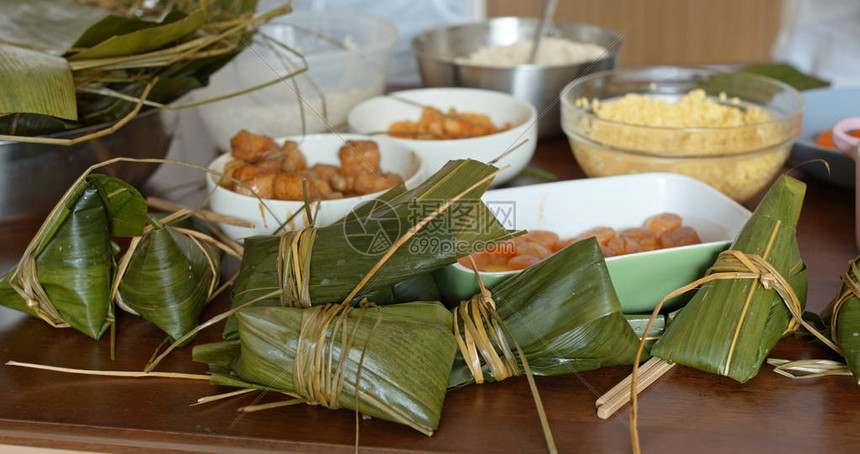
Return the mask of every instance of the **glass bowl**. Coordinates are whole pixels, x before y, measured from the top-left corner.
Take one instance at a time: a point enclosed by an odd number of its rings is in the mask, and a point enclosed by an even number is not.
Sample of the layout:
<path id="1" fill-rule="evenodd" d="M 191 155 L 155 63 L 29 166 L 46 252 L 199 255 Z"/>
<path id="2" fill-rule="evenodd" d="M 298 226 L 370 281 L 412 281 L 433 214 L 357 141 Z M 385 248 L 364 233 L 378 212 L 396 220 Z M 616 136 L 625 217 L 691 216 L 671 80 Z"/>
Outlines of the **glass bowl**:
<path id="1" fill-rule="evenodd" d="M 562 126 L 575 157 L 585 173 L 590 177 L 652 172 L 669 172 L 682 174 L 699 179 L 739 202 L 747 201 L 768 183 L 785 163 L 792 145 L 800 135 L 803 106 L 803 99 L 797 90 L 776 80 L 753 74 L 724 72 L 703 68 L 671 67 L 649 67 L 606 71 L 583 77 L 568 84 L 561 92 Z M 719 126 L 700 128 L 687 128 L 645 125 L 600 118 L 593 113 L 594 99 L 600 104 L 612 103 L 630 93 L 644 95 L 674 103 L 696 88 L 703 90 L 707 98 L 720 104 L 736 106 L 740 109 L 761 108 L 770 115 L 771 120 L 738 126 Z M 701 112 L 689 112 L 694 116 Z"/>

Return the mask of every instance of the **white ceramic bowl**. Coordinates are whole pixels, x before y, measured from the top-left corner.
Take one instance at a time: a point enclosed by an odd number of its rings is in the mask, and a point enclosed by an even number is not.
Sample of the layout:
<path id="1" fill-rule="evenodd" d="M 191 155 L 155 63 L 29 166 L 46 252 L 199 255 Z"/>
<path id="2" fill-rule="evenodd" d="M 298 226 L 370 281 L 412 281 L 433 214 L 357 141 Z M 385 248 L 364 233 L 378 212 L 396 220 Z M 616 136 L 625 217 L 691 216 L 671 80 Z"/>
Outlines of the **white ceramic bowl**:
<path id="1" fill-rule="evenodd" d="M 395 92 L 388 96 L 379 96 L 364 101 L 351 110 L 347 118 L 350 131 L 363 134 L 386 132 L 393 122 L 405 120 L 416 121 L 420 118 L 422 107 L 398 100 L 397 96 L 413 101 L 422 106 L 432 106 L 446 111 L 454 107 L 458 112 L 487 114 L 496 126 L 510 123 L 513 128 L 494 134 L 470 138 L 449 140 L 422 140 L 391 138 L 415 150 L 424 160 L 426 177 L 438 170 L 450 160 L 469 158 L 488 163 L 524 140 L 529 140 L 499 161 L 498 166 L 510 165 L 495 178 L 492 186 L 497 186 L 513 178 L 527 166 L 533 155 L 537 143 L 536 110 L 531 104 L 507 94 L 488 90 L 461 88 L 429 88 Z"/>
<path id="2" fill-rule="evenodd" d="M 211 196 L 209 203 L 212 211 L 255 224 L 253 228 L 223 224 L 219 225 L 229 237 L 239 239 L 250 236 L 274 233 L 286 220 L 301 210 L 286 227 L 287 231 L 303 227 L 309 222 L 302 208 L 304 203 L 300 201 L 266 200 L 262 202 L 254 197 L 243 195 L 219 186 L 216 182 L 218 177 L 210 174 L 207 178 L 207 186 Z M 282 145 L 286 139 L 296 141 L 306 157 L 309 166 L 318 163 L 339 165 L 338 152 L 345 140 L 373 140 L 379 144 L 382 171 L 399 174 L 409 188 L 413 187 L 423 181 L 422 172 L 423 165 L 420 156 L 404 145 L 383 137 L 372 138 L 355 134 L 320 134 L 282 138 L 275 140 Z M 346 216 L 354 207 L 363 202 L 377 197 L 385 191 L 357 197 L 313 202 L 312 213 L 318 207 L 316 226 L 326 226 Z M 221 173 L 225 164 L 234 159 L 229 153 L 216 158 L 208 167 Z"/>
<path id="3" fill-rule="evenodd" d="M 486 191 L 483 199 L 505 228 L 549 230 L 558 234 L 562 239 L 571 238 L 597 226 L 609 226 L 617 230 L 641 226 L 649 217 L 664 212 L 680 214 L 684 224 L 694 228 L 702 240 L 701 244 L 638 253 L 607 258 L 606 263 L 624 313 L 649 313 L 664 295 L 699 278 L 713 262 L 717 254 L 726 249 L 751 215 L 749 211 L 715 189 L 693 178 L 670 173 L 647 173 L 641 174 L 574 180 Z M 478 292 L 478 286 L 472 271 L 456 263 L 435 272 L 435 276 L 446 301 L 457 301 L 468 298 Z M 510 272 L 481 272 L 484 283 L 492 285 L 516 273 Z"/>

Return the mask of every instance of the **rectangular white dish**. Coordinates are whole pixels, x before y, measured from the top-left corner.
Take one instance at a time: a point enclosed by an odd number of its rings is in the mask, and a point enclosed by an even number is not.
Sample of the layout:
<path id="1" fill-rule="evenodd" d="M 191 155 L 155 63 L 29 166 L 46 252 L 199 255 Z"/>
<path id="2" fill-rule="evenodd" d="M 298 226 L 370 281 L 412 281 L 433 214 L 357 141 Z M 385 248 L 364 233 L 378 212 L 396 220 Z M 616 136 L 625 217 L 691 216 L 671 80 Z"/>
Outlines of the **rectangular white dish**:
<path id="1" fill-rule="evenodd" d="M 670 212 L 681 215 L 684 224 L 694 228 L 702 240 L 701 244 L 607 258 L 606 263 L 625 313 L 639 313 L 651 311 L 663 296 L 701 276 L 713 262 L 717 254 L 727 248 L 751 215 L 749 211 L 718 191 L 693 178 L 669 173 L 650 173 L 565 181 L 487 191 L 483 199 L 507 229 L 536 229 L 553 231 L 563 238 L 571 238 L 595 227 L 607 226 L 619 229 L 641 226 L 646 219 L 659 213 Z M 458 264 L 436 271 L 435 276 L 445 299 L 450 302 L 468 298 L 477 292 L 478 288 L 473 272 Z M 488 272 L 481 275 L 488 285 L 502 280 L 515 272 Z"/>

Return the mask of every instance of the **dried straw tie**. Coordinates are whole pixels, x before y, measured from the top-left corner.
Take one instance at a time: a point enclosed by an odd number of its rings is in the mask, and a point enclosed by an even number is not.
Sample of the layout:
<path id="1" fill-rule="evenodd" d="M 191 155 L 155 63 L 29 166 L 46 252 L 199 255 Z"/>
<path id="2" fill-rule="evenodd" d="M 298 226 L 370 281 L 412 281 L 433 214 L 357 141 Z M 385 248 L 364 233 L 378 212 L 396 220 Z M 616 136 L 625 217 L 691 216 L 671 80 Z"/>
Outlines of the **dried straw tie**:
<path id="1" fill-rule="evenodd" d="M 357 309 L 344 303 L 313 306 L 302 311 L 302 317 L 293 370 L 294 393 L 284 393 L 295 398 L 288 400 L 239 408 L 242 412 L 253 412 L 302 403 L 322 406 L 331 409 L 340 408 L 340 396 L 344 387 L 346 364 L 356 339 L 356 335 L 368 308 L 376 308 L 378 316 L 365 341 L 357 367 L 354 381 L 356 436 L 355 448 L 357 453 L 359 444 L 360 380 L 364 359 L 374 333 L 382 321 L 382 310 L 375 304 L 363 298 Z M 360 310 L 352 328 L 348 326 L 348 314 L 352 310 Z M 400 422 L 427 434 L 427 432 L 404 418 Z M 336 351 L 341 353 L 335 362 L 334 356 Z M 235 395 L 242 392 L 229 393 Z"/>
<path id="2" fill-rule="evenodd" d="M 480 358 L 485 361 L 495 381 L 500 381 L 523 374 L 513 354 L 513 350 L 508 343 L 508 338 L 512 341 L 523 366 L 538 413 L 543 433 L 550 453 L 558 453 L 541 399 L 525 354 L 496 311 L 496 304 L 491 293 L 485 286 L 473 258 L 467 256 L 479 282 L 480 292 L 469 300 L 462 301 L 453 311 L 454 318 L 453 329 L 456 341 L 466 364 L 478 384 L 485 382 Z M 459 327 L 459 320 L 463 321 L 464 328 L 462 334 Z M 498 354 L 498 350 L 503 351 L 504 359 Z M 490 328 L 489 333 L 484 325 Z"/>
<path id="3" fill-rule="evenodd" d="M 307 403 L 314 405 L 318 404 L 331 409 L 339 408 L 339 397 L 343 388 L 345 377 L 345 365 L 367 308 L 372 307 L 377 309 L 378 315 L 376 322 L 369 335 L 362 352 L 355 379 L 356 413 L 361 392 L 359 387 L 359 383 L 363 360 L 372 335 L 381 322 L 382 313 L 378 306 L 365 300 L 360 304 L 359 314 L 351 330 L 348 329 L 348 312 L 354 310 L 349 306 L 334 304 L 311 307 L 303 311 L 301 326 L 297 347 L 298 354 L 293 367 L 295 390 Z M 333 358 L 335 351 L 341 351 L 336 365 Z M 335 347 L 339 337 L 340 348 Z"/>
<path id="4" fill-rule="evenodd" d="M 842 352 L 837 346 L 802 319 L 802 304 L 787 280 L 764 258 L 758 255 L 745 253 L 735 250 L 727 250 L 720 254 L 716 262 L 709 270 L 706 276 L 674 291 L 664 297 L 655 308 L 644 332 L 650 331 L 654 320 L 665 302 L 670 299 L 697 288 L 706 283 L 718 280 L 727 280 L 748 279 L 757 280 L 763 288 L 775 290 L 793 316 L 784 334 L 791 332 L 802 326 L 834 350 Z M 638 400 L 639 359 L 644 348 L 645 338 L 640 341 L 630 378 L 629 396 L 631 404 L 631 441 L 634 453 L 640 453 L 637 422 Z M 728 375 L 737 342 L 755 286 L 753 286 L 748 295 L 729 348 L 723 375 Z M 672 367 L 658 367 L 651 369 L 656 372 L 647 378 L 651 383 Z M 778 224 L 766 249 L 768 252 L 778 229 Z M 600 398 L 608 401 L 611 397 L 605 395 Z"/>
<path id="5" fill-rule="evenodd" d="M 768 363 L 774 367 L 774 372 L 795 379 L 806 379 L 832 375 L 851 376 L 851 372 L 847 365 L 836 361 L 820 359 L 810 359 L 790 361 L 781 359 L 769 358 Z M 846 302 L 853 298 L 860 300 L 860 282 L 858 282 L 858 272 L 857 263 L 852 260 L 850 270 L 840 275 L 843 284 L 837 293 L 830 317 L 830 337 L 834 344 L 826 343 L 844 358 L 844 353 L 841 349 L 837 335 L 838 326 L 837 324 L 839 315 Z M 815 336 L 819 333 L 810 330 Z"/>
<path id="6" fill-rule="evenodd" d="M 837 295 L 836 302 L 833 307 L 830 321 L 831 337 L 834 342 L 838 342 L 837 333 L 837 326 L 838 316 L 842 308 L 849 299 L 854 298 L 860 299 L 860 282 L 857 277 L 859 273 L 856 262 L 851 262 L 851 270 L 840 275 L 844 285 Z"/>
<path id="7" fill-rule="evenodd" d="M 454 308 L 454 334 L 462 355 L 477 384 L 481 384 L 485 381 L 481 363 L 482 357 L 495 381 L 501 381 L 513 376 L 520 376 L 522 372 L 507 341 L 507 337 L 504 330 L 499 321 L 489 315 L 489 310 L 495 310 L 495 303 L 488 291 L 478 294 Z M 462 319 L 464 330 L 460 332 L 459 323 Z M 498 354 L 499 349 L 503 352 L 504 359 Z M 489 333 L 485 325 L 490 328 Z"/>
<path id="8" fill-rule="evenodd" d="M 310 267 L 313 247 L 317 230 L 315 226 L 294 231 L 286 232 L 280 236 L 278 260 L 277 264 L 279 280 L 279 298 L 282 306 L 290 307 L 307 308 L 311 307 L 311 300 L 309 290 Z"/>

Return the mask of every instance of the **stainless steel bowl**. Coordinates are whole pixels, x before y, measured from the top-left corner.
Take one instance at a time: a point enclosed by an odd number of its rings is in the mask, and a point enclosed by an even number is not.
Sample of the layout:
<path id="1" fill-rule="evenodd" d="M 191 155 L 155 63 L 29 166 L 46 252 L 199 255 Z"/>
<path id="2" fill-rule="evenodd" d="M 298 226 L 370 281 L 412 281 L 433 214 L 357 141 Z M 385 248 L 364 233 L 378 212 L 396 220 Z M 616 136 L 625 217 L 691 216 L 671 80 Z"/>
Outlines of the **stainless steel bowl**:
<path id="1" fill-rule="evenodd" d="M 55 204 L 72 183 L 91 165 L 119 156 L 135 158 L 162 158 L 167 154 L 176 126 L 176 113 L 155 109 L 139 115 L 113 134 L 69 146 L 24 143 L 0 140 L 0 226 L 32 222 L 44 216 Z M 99 173 L 116 176 L 139 188 L 157 169 L 158 165 L 119 163 L 100 169 Z M 52 135 L 57 138 L 73 138 L 111 125 L 98 125 Z"/>
<path id="2" fill-rule="evenodd" d="M 594 62 L 563 66 L 521 65 L 510 67 L 495 67 L 460 64 L 456 59 L 466 57 L 481 47 L 488 45 L 509 45 L 522 40 L 532 39 L 538 20 L 530 18 L 504 17 L 481 22 L 436 29 L 420 34 L 413 39 L 412 46 L 417 58 L 424 84 L 428 86 L 456 86 L 491 89 L 510 93 L 517 97 L 531 102 L 543 116 L 539 122 L 538 137 L 545 138 L 560 134 L 558 95 L 563 87 L 571 81 L 585 74 L 615 68 L 623 42 L 617 33 L 594 25 L 575 23 L 555 22 L 548 27 L 548 35 L 602 46 L 608 50 L 603 57 Z"/>

